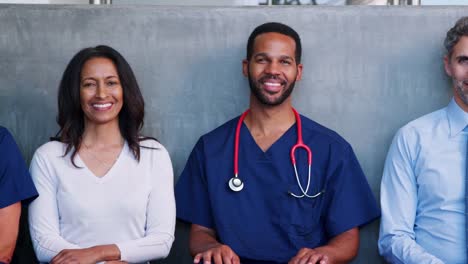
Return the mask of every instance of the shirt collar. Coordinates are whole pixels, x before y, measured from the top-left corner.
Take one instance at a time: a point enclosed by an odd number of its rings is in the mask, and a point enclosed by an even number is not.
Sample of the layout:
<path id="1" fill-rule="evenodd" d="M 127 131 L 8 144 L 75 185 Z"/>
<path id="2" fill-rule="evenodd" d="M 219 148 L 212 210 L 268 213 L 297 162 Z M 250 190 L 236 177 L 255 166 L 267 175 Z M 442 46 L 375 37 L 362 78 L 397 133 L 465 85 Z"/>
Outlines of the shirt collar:
<path id="1" fill-rule="evenodd" d="M 448 119 L 450 130 L 450 136 L 453 136 L 452 137 L 457 135 L 464 130 L 464 129 L 468 124 L 468 114 L 464 110 L 460 108 L 453 98 L 452 99 L 447 107 L 447 111 Z"/>

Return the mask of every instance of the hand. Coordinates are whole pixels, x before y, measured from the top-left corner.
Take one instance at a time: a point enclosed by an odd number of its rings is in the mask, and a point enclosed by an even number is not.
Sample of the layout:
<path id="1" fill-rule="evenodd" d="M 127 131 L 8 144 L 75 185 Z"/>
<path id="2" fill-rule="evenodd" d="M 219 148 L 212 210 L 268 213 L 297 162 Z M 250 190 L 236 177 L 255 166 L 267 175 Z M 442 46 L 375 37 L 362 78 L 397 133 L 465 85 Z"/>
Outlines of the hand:
<path id="1" fill-rule="evenodd" d="M 93 248 L 87 248 L 85 249 L 66 249 L 61 251 L 52 259 L 51 264 L 95 264 L 99 261 L 97 253 Z"/>
<path id="2" fill-rule="evenodd" d="M 322 253 L 317 250 L 309 248 L 302 248 L 297 254 L 296 256 L 291 259 L 288 263 L 289 264 L 330 264 L 328 256 Z"/>
<path id="3" fill-rule="evenodd" d="M 240 260 L 239 258 L 229 246 L 220 244 L 207 250 L 201 253 L 196 254 L 194 258 L 194 263 L 200 263 L 201 259 L 203 259 L 203 264 L 211 264 L 211 261 L 213 258 L 214 264 L 240 264 Z"/>

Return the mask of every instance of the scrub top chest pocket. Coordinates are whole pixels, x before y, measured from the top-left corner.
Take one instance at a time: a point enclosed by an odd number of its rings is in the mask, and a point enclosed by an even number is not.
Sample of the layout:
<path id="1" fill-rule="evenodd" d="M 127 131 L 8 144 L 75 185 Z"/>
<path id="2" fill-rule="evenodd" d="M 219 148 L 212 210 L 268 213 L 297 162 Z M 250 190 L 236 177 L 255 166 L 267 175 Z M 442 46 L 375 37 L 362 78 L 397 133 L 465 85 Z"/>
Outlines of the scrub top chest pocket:
<path id="1" fill-rule="evenodd" d="M 324 225 L 324 206 L 327 196 L 324 180 L 324 176 L 313 170 L 309 193 L 317 193 L 322 192 L 317 197 L 313 198 L 306 197 L 299 199 L 288 195 L 283 198 L 284 202 L 282 203 L 283 209 L 286 213 L 281 216 L 281 224 L 287 232 L 292 244 L 298 249 L 304 247 L 312 248 L 323 244 L 327 241 L 323 241 L 325 228 Z M 289 188 L 293 190 L 298 187 L 296 181 L 289 181 Z"/>

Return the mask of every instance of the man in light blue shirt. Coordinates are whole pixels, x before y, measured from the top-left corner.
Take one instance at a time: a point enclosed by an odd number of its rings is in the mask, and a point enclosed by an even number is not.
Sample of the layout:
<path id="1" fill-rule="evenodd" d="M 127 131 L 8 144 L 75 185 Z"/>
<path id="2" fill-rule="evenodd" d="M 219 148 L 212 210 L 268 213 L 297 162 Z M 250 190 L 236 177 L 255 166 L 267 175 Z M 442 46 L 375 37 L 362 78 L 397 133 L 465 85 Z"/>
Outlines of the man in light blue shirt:
<path id="1" fill-rule="evenodd" d="M 428 264 L 451 263 L 450 264 L 466 263 L 465 197 L 467 133 L 463 131 L 468 124 L 468 17 L 462 17 L 448 32 L 444 43 L 447 51 L 444 61 L 445 71 L 451 77 L 454 96 L 448 106 L 410 122 L 398 131 L 391 145 L 385 164 L 381 187 L 381 199 L 382 215 L 379 240 L 379 251 L 384 258 L 391 263 L 419 264 L 423 263 Z"/>

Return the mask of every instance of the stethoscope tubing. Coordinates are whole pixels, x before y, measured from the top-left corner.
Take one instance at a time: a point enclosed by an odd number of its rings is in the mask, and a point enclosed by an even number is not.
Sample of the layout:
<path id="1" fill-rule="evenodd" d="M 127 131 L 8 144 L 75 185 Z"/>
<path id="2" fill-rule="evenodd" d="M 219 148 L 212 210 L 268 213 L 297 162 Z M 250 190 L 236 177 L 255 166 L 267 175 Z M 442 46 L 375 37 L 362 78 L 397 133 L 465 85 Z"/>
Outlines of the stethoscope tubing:
<path id="1" fill-rule="evenodd" d="M 302 124 L 299 113 L 293 108 L 292 109 L 296 119 L 297 135 L 297 141 L 295 145 L 291 148 L 290 155 L 291 160 L 294 170 L 297 183 L 302 193 L 303 194 L 298 195 L 290 191 L 288 193 L 292 196 L 298 198 L 308 197 L 309 198 L 315 198 L 324 193 L 324 190 L 321 191 L 313 195 L 309 195 L 307 192 L 309 191 L 311 179 L 312 153 L 311 149 L 303 143 L 302 132 Z M 237 124 L 235 133 L 234 154 L 234 176 L 230 179 L 228 184 L 230 189 L 237 192 L 243 190 L 243 183 L 239 177 L 238 163 L 239 151 L 240 132 L 243 122 L 243 121 L 250 110 L 248 108 L 240 117 Z M 304 189 L 300 181 L 299 176 L 297 169 L 296 162 L 295 153 L 298 148 L 303 148 L 307 152 L 308 162 L 308 178 L 306 188 Z"/>
<path id="2" fill-rule="evenodd" d="M 240 131 L 244 120 L 246 115 L 249 113 L 250 109 L 247 109 L 240 117 L 236 127 L 235 137 L 234 154 L 234 177 L 238 178 L 238 163 L 239 151 Z"/>

